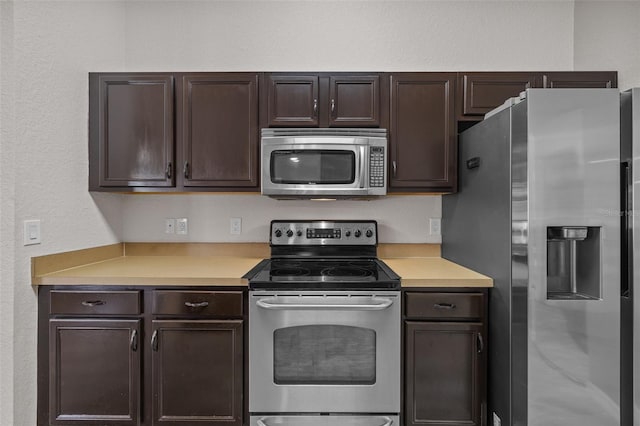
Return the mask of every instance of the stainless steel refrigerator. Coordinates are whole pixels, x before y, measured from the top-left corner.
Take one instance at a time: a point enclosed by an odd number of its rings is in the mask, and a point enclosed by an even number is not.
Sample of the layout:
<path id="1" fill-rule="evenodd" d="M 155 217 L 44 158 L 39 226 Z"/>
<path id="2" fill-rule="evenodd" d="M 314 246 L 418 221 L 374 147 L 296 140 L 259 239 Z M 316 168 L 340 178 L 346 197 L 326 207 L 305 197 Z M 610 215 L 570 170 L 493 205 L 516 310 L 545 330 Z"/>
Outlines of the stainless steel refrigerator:
<path id="1" fill-rule="evenodd" d="M 615 89 L 529 89 L 525 97 L 461 134 L 459 142 L 459 193 L 443 196 L 442 251 L 444 257 L 492 277 L 494 282 L 489 301 L 489 391 L 488 424 L 507 426 L 616 426 L 621 424 L 621 288 L 620 93 Z"/>

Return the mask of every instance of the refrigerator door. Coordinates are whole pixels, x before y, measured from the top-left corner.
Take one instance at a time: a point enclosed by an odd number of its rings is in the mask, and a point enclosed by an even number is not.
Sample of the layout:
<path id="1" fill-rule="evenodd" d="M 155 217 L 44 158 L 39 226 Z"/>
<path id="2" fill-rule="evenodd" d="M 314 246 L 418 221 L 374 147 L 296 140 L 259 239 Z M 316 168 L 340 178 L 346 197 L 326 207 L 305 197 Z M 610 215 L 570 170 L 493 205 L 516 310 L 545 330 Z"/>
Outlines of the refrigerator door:
<path id="1" fill-rule="evenodd" d="M 527 133 L 528 239 L 527 368 L 527 421 L 514 414 L 514 425 L 620 426 L 620 220 L 619 213 L 620 147 L 619 92 L 615 90 L 534 89 L 527 92 Z"/>

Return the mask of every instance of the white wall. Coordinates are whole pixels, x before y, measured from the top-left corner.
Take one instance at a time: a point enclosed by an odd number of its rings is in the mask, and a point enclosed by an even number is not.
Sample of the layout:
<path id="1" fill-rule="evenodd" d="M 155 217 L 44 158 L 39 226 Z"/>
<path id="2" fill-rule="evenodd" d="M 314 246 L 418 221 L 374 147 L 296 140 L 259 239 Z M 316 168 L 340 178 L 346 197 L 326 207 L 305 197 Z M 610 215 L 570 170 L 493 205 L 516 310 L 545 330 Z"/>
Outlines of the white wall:
<path id="1" fill-rule="evenodd" d="M 619 87 L 623 90 L 640 85 L 640 2 L 634 1 L 585 1 L 575 3 L 575 39 L 574 60 L 575 70 L 619 70 Z"/>
<path id="2" fill-rule="evenodd" d="M 121 196 L 98 195 L 94 198 L 87 191 L 87 125 L 88 71 L 99 69 L 124 69 L 124 4 L 116 2 L 14 2 L 3 0 L 0 4 L 1 52 L 0 73 L 1 105 L 1 127 L 0 174 L 2 191 L 0 202 L 2 219 L 0 226 L 2 265 L 0 295 L 0 426 L 34 426 L 36 415 L 36 294 L 30 285 L 30 257 L 38 255 L 113 243 L 121 240 Z M 42 224 L 42 245 L 27 247 L 22 246 L 22 222 L 26 219 L 40 219 Z"/>
<path id="3" fill-rule="evenodd" d="M 36 296 L 29 284 L 29 259 L 34 256 L 127 240 L 163 240 L 162 219 L 166 216 L 189 216 L 192 232 L 188 239 L 229 240 L 228 217 L 244 217 L 242 240 L 264 240 L 267 220 L 277 217 L 372 217 L 381 221 L 383 238 L 426 241 L 428 217 L 440 216 L 440 197 L 395 197 L 373 202 L 341 202 L 319 205 L 308 202 L 279 202 L 256 196 L 125 196 L 87 193 L 87 71 L 150 70 L 509 70 L 542 69 L 555 70 L 598 67 L 624 70 L 621 80 L 632 82 L 638 61 L 627 55 L 598 60 L 605 47 L 589 40 L 606 38 L 604 34 L 594 36 L 593 28 L 600 28 L 598 2 L 576 3 L 576 26 L 574 30 L 574 1 L 320 1 L 127 1 L 0 1 L 0 426 L 35 425 L 36 378 Z M 43 245 L 27 247 L 21 245 L 23 219 L 41 218 Z M 636 36 L 630 19 L 610 36 L 619 41 Z M 624 5 L 605 1 L 615 17 L 631 17 Z M 387 224 L 397 219 L 397 230 Z M 611 24 L 606 31 L 619 28 Z"/>
<path id="4" fill-rule="evenodd" d="M 270 234 L 269 223 L 271 219 L 372 219 L 378 221 L 379 237 L 382 242 L 440 242 L 440 236 L 430 236 L 428 232 L 429 217 L 441 218 L 441 199 L 435 196 L 394 196 L 372 201 L 314 201 L 276 200 L 258 195 L 187 195 L 177 196 L 155 195 L 133 195 L 126 198 L 123 213 L 125 217 L 123 235 L 127 241 L 263 242 L 267 242 Z M 188 217 L 189 235 L 185 236 L 164 233 L 164 218 L 175 218 Z M 242 217 L 242 235 L 230 235 L 230 217 Z"/>

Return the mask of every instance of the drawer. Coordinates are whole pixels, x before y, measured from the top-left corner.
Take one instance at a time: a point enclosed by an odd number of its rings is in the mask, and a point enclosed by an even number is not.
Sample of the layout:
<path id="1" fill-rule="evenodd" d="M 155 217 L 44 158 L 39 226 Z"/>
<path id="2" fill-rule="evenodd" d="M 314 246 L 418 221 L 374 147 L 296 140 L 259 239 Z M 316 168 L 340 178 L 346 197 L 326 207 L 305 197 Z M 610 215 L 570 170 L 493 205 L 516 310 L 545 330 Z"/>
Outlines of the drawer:
<path id="1" fill-rule="evenodd" d="M 243 297 L 241 291 L 235 292 L 213 291 L 154 291 L 153 296 L 153 314 L 160 315 L 185 315 L 193 314 L 226 317 L 241 317 L 243 312 Z"/>
<path id="2" fill-rule="evenodd" d="M 71 291 L 53 290 L 50 294 L 50 314 L 57 314 L 82 315 L 136 315 L 141 313 L 140 291 Z"/>
<path id="3" fill-rule="evenodd" d="M 407 292 L 405 302 L 405 312 L 407 317 L 430 319 L 481 319 L 484 315 L 484 295 L 480 293 L 427 293 Z"/>

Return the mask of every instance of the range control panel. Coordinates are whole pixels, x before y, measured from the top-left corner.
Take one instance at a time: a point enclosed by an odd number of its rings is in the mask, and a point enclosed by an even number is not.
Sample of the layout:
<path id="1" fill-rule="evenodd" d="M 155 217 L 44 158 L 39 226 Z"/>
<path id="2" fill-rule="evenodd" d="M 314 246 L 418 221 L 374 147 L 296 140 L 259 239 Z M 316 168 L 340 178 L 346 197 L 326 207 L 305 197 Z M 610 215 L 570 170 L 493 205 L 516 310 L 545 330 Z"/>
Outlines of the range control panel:
<path id="1" fill-rule="evenodd" d="M 271 222 L 271 231 L 270 240 L 272 245 L 377 245 L 377 221 L 287 221 L 275 220 Z"/>

